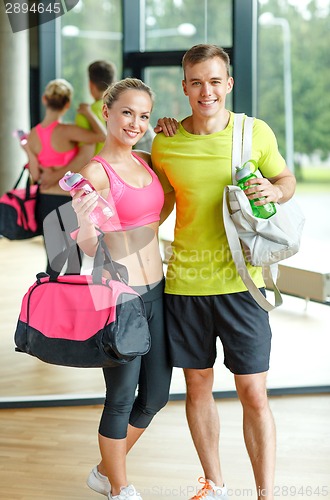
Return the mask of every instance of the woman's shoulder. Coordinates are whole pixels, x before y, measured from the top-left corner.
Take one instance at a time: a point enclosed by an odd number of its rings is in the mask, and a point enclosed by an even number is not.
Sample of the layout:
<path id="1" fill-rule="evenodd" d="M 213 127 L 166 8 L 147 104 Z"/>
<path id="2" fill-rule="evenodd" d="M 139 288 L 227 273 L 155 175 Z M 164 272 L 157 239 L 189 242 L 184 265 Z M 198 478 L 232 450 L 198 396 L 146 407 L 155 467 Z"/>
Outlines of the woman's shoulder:
<path id="1" fill-rule="evenodd" d="M 152 155 L 148 152 L 140 150 L 135 150 L 134 149 L 133 154 L 137 156 L 143 160 L 151 167 L 152 167 L 151 156 Z"/>
<path id="2" fill-rule="evenodd" d="M 106 178 L 107 180 L 107 175 L 103 166 L 99 161 L 93 159 L 83 167 L 79 172 L 82 176 L 88 179 L 92 184 L 96 190 L 104 189 L 104 182 Z"/>

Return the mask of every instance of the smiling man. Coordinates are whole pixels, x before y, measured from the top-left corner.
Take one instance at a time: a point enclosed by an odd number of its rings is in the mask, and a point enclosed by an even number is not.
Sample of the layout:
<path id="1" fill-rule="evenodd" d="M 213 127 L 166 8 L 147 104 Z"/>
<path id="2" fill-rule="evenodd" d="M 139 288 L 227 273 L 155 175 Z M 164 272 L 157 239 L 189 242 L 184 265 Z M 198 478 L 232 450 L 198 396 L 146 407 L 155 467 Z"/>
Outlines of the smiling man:
<path id="1" fill-rule="evenodd" d="M 172 246 L 173 252 L 167 269 L 165 295 L 166 321 L 173 365 L 184 369 L 187 390 L 186 405 L 187 418 L 194 444 L 203 468 L 202 488 L 193 499 L 229 499 L 221 470 L 219 455 L 219 419 L 212 393 L 213 381 L 213 367 L 216 357 L 216 344 L 218 336 L 222 344 L 225 365 L 234 375 L 237 392 L 243 407 L 243 425 L 245 442 L 253 469 L 259 499 L 273 499 L 275 456 L 275 427 L 267 396 L 266 384 L 271 344 L 271 333 L 268 315 L 253 299 L 238 274 L 227 243 L 222 216 L 222 196 L 225 185 L 231 184 L 232 137 L 234 114 L 226 109 L 226 97 L 232 91 L 234 82 L 229 72 L 230 63 L 228 55 L 223 49 L 214 45 L 202 44 L 193 47 L 184 54 L 183 63 L 184 78 L 182 85 L 191 107 L 191 114 L 179 123 L 170 119 L 161 120 L 163 132 L 154 139 L 152 151 L 152 163 L 162 183 L 165 194 L 164 212 L 169 212 L 176 201 L 175 237 Z M 255 119 L 253 128 L 252 159 L 257 162 L 263 177 L 253 181 L 257 186 L 244 191 L 250 199 L 264 197 L 258 204 L 273 202 L 283 203 L 292 197 L 295 189 L 295 179 L 278 150 L 277 142 L 273 132 L 265 122 Z M 249 267 L 254 280 L 263 291 L 264 287 L 261 268 Z"/>

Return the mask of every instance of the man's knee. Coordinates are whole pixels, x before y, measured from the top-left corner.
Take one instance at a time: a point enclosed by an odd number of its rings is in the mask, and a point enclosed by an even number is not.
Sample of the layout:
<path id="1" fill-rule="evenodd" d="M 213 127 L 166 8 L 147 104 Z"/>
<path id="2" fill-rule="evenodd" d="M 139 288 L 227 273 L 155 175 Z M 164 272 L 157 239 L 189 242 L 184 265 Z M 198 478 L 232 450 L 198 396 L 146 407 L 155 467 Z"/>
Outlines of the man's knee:
<path id="1" fill-rule="evenodd" d="M 269 406 L 266 384 L 266 374 L 258 374 L 254 375 L 250 375 L 236 376 L 236 385 L 239 398 L 243 407 L 247 408 L 248 407 L 261 412 Z"/>
<path id="2" fill-rule="evenodd" d="M 204 398 L 203 397 L 212 393 L 213 383 L 214 379 L 213 370 L 214 369 L 211 368 L 202 370 L 198 369 L 184 369 L 184 373 L 186 382 L 187 392 L 187 396 L 196 399 Z"/>

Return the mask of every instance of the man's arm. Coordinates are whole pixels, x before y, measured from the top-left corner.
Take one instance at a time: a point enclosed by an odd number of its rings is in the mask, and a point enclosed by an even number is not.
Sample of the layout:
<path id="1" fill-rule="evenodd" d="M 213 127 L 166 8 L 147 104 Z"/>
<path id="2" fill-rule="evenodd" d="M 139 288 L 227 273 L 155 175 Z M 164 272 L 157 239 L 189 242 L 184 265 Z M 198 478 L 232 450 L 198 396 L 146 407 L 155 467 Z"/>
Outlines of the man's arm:
<path id="1" fill-rule="evenodd" d="M 159 118 L 156 126 L 153 131 L 157 134 L 161 132 L 163 132 L 165 136 L 174 136 L 177 130 L 179 125 L 177 120 L 174 118 L 163 117 L 165 118 Z"/>
<path id="2" fill-rule="evenodd" d="M 255 202 L 255 206 L 260 206 L 269 202 L 284 203 L 292 197 L 295 191 L 296 183 L 295 177 L 288 167 L 285 167 L 283 171 L 278 175 L 272 178 L 259 178 L 252 179 L 246 182 L 247 185 L 253 185 L 253 187 L 243 190 L 250 200 L 262 197 L 264 198 Z"/>

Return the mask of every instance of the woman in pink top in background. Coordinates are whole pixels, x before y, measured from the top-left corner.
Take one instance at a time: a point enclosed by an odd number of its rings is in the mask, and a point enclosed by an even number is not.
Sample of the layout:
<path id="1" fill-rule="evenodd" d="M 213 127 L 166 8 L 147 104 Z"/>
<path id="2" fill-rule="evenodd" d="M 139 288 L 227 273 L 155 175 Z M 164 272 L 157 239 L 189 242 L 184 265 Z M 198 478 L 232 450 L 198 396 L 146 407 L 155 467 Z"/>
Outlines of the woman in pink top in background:
<path id="1" fill-rule="evenodd" d="M 29 168 L 33 181 L 40 184 L 39 195 L 37 207 L 37 219 L 41 226 L 46 216 L 55 209 L 68 202 L 69 193 L 65 193 L 58 185 L 59 173 L 78 154 L 78 142 L 93 144 L 105 140 L 106 131 L 104 126 L 95 116 L 88 104 L 80 104 L 79 113 L 84 114 L 92 126 L 92 130 L 87 130 L 73 124 L 62 124 L 61 120 L 70 107 L 73 94 L 73 89 L 70 83 L 63 79 L 57 79 L 49 82 L 42 97 L 42 102 L 45 107 L 45 116 L 41 123 L 35 126 L 28 135 L 26 151 L 29 159 Z M 48 174 L 47 189 L 42 186 L 42 177 L 46 169 Z M 51 275 L 53 271 L 48 261 L 46 272 Z"/>
<path id="2" fill-rule="evenodd" d="M 94 490 L 106 496 L 110 500 L 142 500 L 132 484 L 128 484 L 126 473 L 126 455 L 142 434 L 158 411 L 165 405 L 168 399 L 172 371 L 169 361 L 164 328 L 163 309 L 163 291 L 164 287 L 163 268 L 158 239 L 160 215 L 164 202 L 164 194 L 158 178 L 146 162 L 150 162 L 150 154 L 141 152 L 132 153 L 132 148 L 147 130 L 153 105 L 153 93 L 140 79 L 127 78 L 110 86 L 105 92 L 103 98 L 103 115 L 107 125 L 107 137 L 103 148 L 80 173 L 89 180 L 100 194 L 110 202 L 115 214 L 101 228 L 105 234 L 104 239 L 114 260 L 128 268 L 129 284 L 139 292 L 145 303 L 151 337 L 151 349 L 146 355 L 138 357 L 126 365 L 103 369 L 106 386 L 106 397 L 99 428 L 99 442 L 101 461 L 89 474 L 87 484 Z M 77 241 L 81 249 L 89 256 L 94 256 L 98 243 L 98 231 L 88 216 L 97 203 L 97 194 L 93 193 L 84 196 L 79 192 L 74 195 L 72 205 L 77 214 L 79 227 L 77 234 Z"/>

